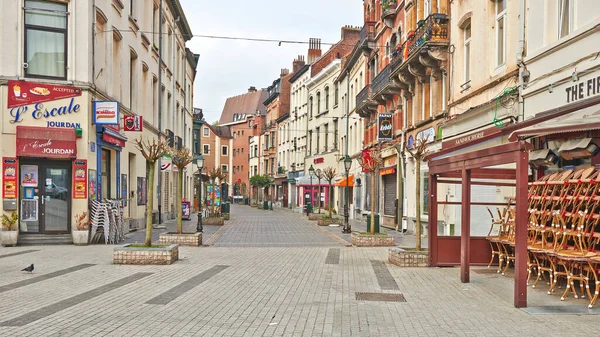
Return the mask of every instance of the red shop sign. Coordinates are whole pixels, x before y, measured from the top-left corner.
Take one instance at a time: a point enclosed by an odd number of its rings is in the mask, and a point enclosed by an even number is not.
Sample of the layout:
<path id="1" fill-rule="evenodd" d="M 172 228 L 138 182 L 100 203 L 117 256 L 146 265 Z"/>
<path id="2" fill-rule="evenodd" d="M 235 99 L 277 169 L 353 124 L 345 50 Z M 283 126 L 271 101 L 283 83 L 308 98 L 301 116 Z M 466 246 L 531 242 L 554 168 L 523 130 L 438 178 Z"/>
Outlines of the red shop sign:
<path id="1" fill-rule="evenodd" d="M 5 199 L 17 199 L 17 192 L 18 162 L 17 158 L 9 157 L 3 157 L 2 166 L 3 187 L 2 192 L 2 197 Z"/>
<path id="2" fill-rule="evenodd" d="M 77 154 L 76 135 L 74 129 L 52 129 L 40 127 L 35 127 L 17 126 L 16 155 L 19 157 L 36 157 L 59 158 L 75 158 Z"/>
<path id="3" fill-rule="evenodd" d="M 122 147 L 126 146 L 125 145 L 125 141 L 107 133 L 103 133 L 102 136 L 102 140 L 108 143 Z"/>
<path id="4" fill-rule="evenodd" d="M 81 159 L 76 159 L 73 163 L 73 199 L 87 199 L 87 160 Z"/>
<path id="5" fill-rule="evenodd" d="M 82 92 L 81 89 L 68 86 L 60 86 L 49 84 L 45 84 L 33 82 L 8 80 L 8 92 L 7 107 L 10 108 L 51 101 L 66 98 L 81 96 Z"/>

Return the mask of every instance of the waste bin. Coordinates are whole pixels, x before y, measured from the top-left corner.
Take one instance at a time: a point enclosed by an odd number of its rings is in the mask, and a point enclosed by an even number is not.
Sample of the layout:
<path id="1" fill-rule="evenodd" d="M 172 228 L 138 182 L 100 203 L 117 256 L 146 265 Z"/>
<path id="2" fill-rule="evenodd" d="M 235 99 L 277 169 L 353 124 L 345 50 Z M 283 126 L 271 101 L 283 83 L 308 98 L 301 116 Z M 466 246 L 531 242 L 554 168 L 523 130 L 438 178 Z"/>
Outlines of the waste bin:
<path id="1" fill-rule="evenodd" d="M 221 207 L 223 208 L 221 210 L 223 214 L 229 214 L 230 212 L 230 203 L 228 202 L 224 202 Z"/>
<path id="2" fill-rule="evenodd" d="M 267 200 L 266 200 L 264 201 L 263 202 L 263 208 L 264 210 L 268 210 L 269 204 Z"/>
<path id="3" fill-rule="evenodd" d="M 313 208 L 311 204 L 305 204 L 303 207 L 303 211 L 307 216 L 313 212 Z"/>
<path id="4" fill-rule="evenodd" d="M 249 199 L 248 198 L 244 198 L 244 205 L 249 205 Z"/>
<path id="5" fill-rule="evenodd" d="M 380 218 L 379 214 L 375 214 L 374 216 L 375 224 L 374 231 L 375 233 L 379 233 L 380 231 Z M 370 232 L 371 228 L 371 215 L 368 215 L 367 218 L 367 232 Z"/>

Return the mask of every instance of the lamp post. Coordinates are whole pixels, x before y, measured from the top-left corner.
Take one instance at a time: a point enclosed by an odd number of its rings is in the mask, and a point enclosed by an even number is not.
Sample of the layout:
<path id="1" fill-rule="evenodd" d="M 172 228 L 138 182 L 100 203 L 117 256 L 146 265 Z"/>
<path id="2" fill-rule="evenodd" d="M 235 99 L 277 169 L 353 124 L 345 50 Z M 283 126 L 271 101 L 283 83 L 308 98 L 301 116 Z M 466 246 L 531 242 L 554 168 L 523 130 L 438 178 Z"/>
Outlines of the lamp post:
<path id="1" fill-rule="evenodd" d="M 291 179 L 295 179 L 295 169 L 296 167 L 294 162 L 293 164 L 292 162 L 291 167 L 292 172 Z M 295 198 L 291 198 L 292 200 L 291 205 L 290 205 L 292 209 L 294 209 L 295 203 Z M 292 187 L 291 184 L 290 182 L 290 190 L 289 192 L 292 197 L 295 194 L 293 193 L 292 192 L 292 188 L 296 188 L 294 187 L 296 186 Z"/>
<path id="2" fill-rule="evenodd" d="M 309 171 L 310 183 L 310 208 L 308 207 L 309 205 L 307 205 L 307 217 L 310 213 L 310 209 L 312 209 L 313 203 L 314 205 L 313 197 L 314 193 L 313 192 L 313 187 L 312 178 L 315 171 L 313 165 L 311 165 L 308 171 Z"/>
<path id="3" fill-rule="evenodd" d="M 322 171 L 320 168 L 316 170 L 316 175 L 318 179 L 318 210 L 320 215 L 321 205 L 321 200 L 320 202 L 321 196 L 320 198 L 321 190 L 321 184 L 320 184 L 322 177 Z"/>
<path id="4" fill-rule="evenodd" d="M 344 217 L 344 226 L 342 232 L 345 233 L 351 233 L 351 227 L 349 223 L 349 171 L 351 167 L 352 163 L 351 158 L 347 155 L 346 155 L 344 160 L 344 164 L 346 179 L 345 194 Z"/>
<path id="5" fill-rule="evenodd" d="M 198 192 L 198 213 L 197 228 L 197 232 L 203 232 L 202 217 L 202 192 L 201 194 L 202 188 L 202 172 L 201 174 L 204 164 L 204 159 L 202 155 L 199 155 L 196 159 L 196 163 L 198 170 L 199 177 Z"/>

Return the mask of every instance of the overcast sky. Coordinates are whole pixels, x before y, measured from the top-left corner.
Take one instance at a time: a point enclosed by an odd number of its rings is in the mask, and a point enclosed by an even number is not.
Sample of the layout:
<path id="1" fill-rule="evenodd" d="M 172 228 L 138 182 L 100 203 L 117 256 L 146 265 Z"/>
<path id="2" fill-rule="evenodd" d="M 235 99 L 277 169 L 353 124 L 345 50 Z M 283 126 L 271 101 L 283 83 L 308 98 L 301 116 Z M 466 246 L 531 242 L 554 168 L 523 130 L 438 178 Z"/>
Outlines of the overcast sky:
<path id="1" fill-rule="evenodd" d="M 328 42 L 335 43 L 340 39 L 341 27 L 345 25 L 362 26 L 362 0 L 304 0 L 300 1 L 268 0 L 251 1 L 247 0 L 180 0 L 193 34 L 303 41 L 308 42 L 310 37 L 321 38 L 323 43 Z M 211 123 L 219 119 L 226 98 L 245 93 L 250 86 L 265 88 L 278 78 L 281 68 L 287 68 L 291 70 L 293 59 L 299 55 L 306 56 L 308 44 L 283 44 L 264 42 L 236 41 L 195 37 L 186 45 L 195 53 L 199 53 L 200 57 L 194 92 L 194 107 L 202 108 L 206 120 Z M 328 49 L 329 45 L 322 45 L 323 53 Z"/>

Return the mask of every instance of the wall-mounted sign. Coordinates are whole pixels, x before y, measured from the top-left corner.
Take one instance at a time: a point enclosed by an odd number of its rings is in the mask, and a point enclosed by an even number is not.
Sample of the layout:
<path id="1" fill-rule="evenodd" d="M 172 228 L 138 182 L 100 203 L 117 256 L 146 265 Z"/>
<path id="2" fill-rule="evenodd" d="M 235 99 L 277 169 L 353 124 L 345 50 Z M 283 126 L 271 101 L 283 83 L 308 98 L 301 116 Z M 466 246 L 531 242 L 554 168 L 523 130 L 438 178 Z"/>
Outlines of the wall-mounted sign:
<path id="1" fill-rule="evenodd" d="M 494 127 L 486 129 L 465 135 L 446 141 L 442 142 L 442 149 L 447 149 L 456 147 L 461 145 L 480 141 L 481 139 L 496 135 L 501 133 L 501 129 Z"/>
<path id="2" fill-rule="evenodd" d="M 18 159 L 13 157 L 3 157 L 2 166 L 3 186 L 3 190 L 2 195 L 4 199 L 17 199 L 17 187 L 18 165 Z"/>
<path id="3" fill-rule="evenodd" d="M 143 127 L 143 125 L 142 116 L 124 116 L 124 131 L 142 131 Z"/>
<path id="4" fill-rule="evenodd" d="M 379 113 L 378 116 L 378 141 L 389 141 L 393 139 L 393 126 L 392 121 L 393 115 L 388 113 Z"/>
<path id="5" fill-rule="evenodd" d="M 16 153 L 17 157 L 36 157 L 59 158 L 72 158 L 76 157 L 77 151 L 75 129 L 52 129 L 40 127 L 33 127 L 17 126 L 16 139 Z"/>
<path id="6" fill-rule="evenodd" d="M 600 76 L 597 75 L 590 78 L 584 79 L 578 79 L 579 82 L 573 85 L 570 85 L 565 88 L 566 98 L 566 102 L 570 103 L 594 96 L 600 93 Z"/>
<path id="7" fill-rule="evenodd" d="M 426 143 L 429 143 L 435 141 L 435 131 L 433 127 L 426 129 L 419 132 L 416 137 L 417 141 L 424 140 L 425 140 Z"/>
<path id="8" fill-rule="evenodd" d="M 322 157 L 318 158 L 315 158 L 313 161 L 314 164 L 319 164 L 324 162 L 324 158 Z"/>
<path id="9" fill-rule="evenodd" d="M 407 146 L 410 150 L 411 149 L 414 147 L 414 137 L 411 135 L 410 135 L 407 142 Z"/>
<path id="10" fill-rule="evenodd" d="M 30 113 L 32 118 L 36 120 L 44 118 L 51 118 L 59 116 L 77 113 L 80 111 L 80 104 L 76 104 L 74 98 L 71 98 L 68 104 L 64 104 L 57 106 L 45 107 L 43 103 L 37 103 L 32 106 L 20 106 L 11 108 L 9 112 L 11 118 L 10 123 L 13 124 L 18 123 L 23 121 L 24 117 Z"/>
<path id="11" fill-rule="evenodd" d="M 386 167 L 388 168 L 383 168 L 379 170 L 379 175 L 385 175 L 394 174 L 396 171 L 397 170 L 393 167 Z"/>
<path id="12" fill-rule="evenodd" d="M 81 128 L 81 124 L 80 123 L 64 122 L 60 122 L 48 121 L 47 123 L 47 127 L 64 128 L 75 128 L 79 129 Z"/>
<path id="13" fill-rule="evenodd" d="M 384 159 L 384 166 L 387 167 L 392 166 L 396 166 L 397 164 L 397 156 L 395 155 L 393 155 Z"/>
<path id="14" fill-rule="evenodd" d="M 99 125 L 119 125 L 119 109 L 118 102 L 114 101 L 93 101 L 93 118 L 94 124 Z"/>
<path id="15" fill-rule="evenodd" d="M 363 150 L 362 151 L 362 162 L 366 164 L 364 165 L 367 166 L 372 165 L 373 161 L 372 157 L 371 156 L 371 151 L 367 149 Z M 368 170 L 363 167 L 362 172 L 369 172 Z"/>
<path id="16" fill-rule="evenodd" d="M 87 199 L 87 187 L 88 181 L 87 172 L 87 160 L 81 159 L 76 159 L 73 163 L 73 199 Z"/>
<path id="17" fill-rule="evenodd" d="M 56 100 L 66 98 L 81 96 L 82 92 L 81 89 L 67 86 L 60 86 L 49 84 L 45 84 L 32 82 L 8 80 L 8 91 L 7 108 L 11 108 Z"/>

